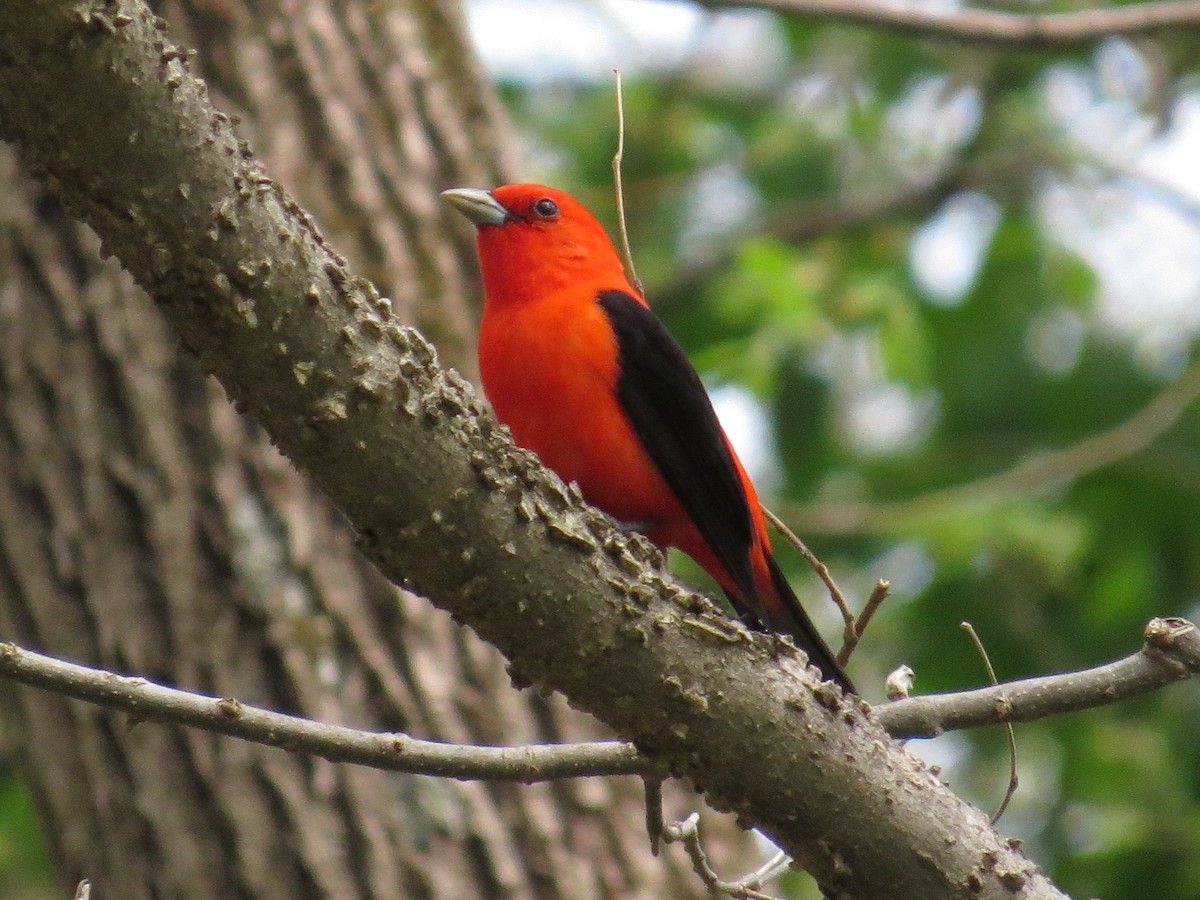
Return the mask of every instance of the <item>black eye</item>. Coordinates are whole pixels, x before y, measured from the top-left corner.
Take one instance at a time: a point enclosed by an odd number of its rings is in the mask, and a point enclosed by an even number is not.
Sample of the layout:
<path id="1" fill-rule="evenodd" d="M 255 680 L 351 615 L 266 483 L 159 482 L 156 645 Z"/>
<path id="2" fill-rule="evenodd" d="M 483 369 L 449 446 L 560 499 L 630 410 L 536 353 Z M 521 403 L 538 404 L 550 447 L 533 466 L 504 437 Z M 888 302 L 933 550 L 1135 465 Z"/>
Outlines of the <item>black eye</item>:
<path id="1" fill-rule="evenodd" d="M 543 198 L 536 201 L 533 206 L 534 212 L 540 217 L 544 219 L 551 219 L 555 217 L 559 214 L 559 209 L 556 203 L 552 200 L 548 198 Z"/>

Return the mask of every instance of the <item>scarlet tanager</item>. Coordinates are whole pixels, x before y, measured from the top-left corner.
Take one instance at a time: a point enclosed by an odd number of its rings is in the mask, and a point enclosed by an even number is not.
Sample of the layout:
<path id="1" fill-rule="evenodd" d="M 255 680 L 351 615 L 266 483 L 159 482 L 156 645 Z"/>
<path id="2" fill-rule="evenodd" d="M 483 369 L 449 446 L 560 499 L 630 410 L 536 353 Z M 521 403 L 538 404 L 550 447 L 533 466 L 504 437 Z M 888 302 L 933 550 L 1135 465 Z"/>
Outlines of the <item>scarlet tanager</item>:
<path id="1" fill-rule="evenodd" d="M 627 279 L 619 257 L 603 227 L 579 202 L 561 191 L 538 185 L 513 183 L 493 190 L 455 189 L 441 195 L 477 226 L 477 244 L 486 298 L 479 339 L 479 362 L 484 388 L 499 420 L 508 426 L 516 442 L 533 451 L 566 482 L 576 482 L 589 503 L 645 533 L 659 548 L 678 547 L 714 577 L 749 626 L 790 634 L 824 676 L 850 691 L 854 688 L 796 598 L 775 561 L 756 492 L 719 423 L 701 380 L 677 343 Z"/>

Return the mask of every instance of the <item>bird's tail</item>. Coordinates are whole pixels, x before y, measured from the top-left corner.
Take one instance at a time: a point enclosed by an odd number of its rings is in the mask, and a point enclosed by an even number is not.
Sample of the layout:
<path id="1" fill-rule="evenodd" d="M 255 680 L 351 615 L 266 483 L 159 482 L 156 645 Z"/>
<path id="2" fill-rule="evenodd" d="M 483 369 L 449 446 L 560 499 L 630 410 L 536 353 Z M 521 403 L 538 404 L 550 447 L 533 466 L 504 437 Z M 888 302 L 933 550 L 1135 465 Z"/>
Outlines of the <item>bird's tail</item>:
<path id="1" fill-rule="evenodd" d="M 818 668 L 825 679 L 834 681 L 848 692 L 857 693 L 855 687 L 803 608 L 773 557 L 770 553 L 765 553 L 766 560 L 775 594 L 779 602 L 760 605 L 768 619 L 762 624 L 771 630 L 792 636 L 797 645 L 807 653 L 810 663 Z"/>

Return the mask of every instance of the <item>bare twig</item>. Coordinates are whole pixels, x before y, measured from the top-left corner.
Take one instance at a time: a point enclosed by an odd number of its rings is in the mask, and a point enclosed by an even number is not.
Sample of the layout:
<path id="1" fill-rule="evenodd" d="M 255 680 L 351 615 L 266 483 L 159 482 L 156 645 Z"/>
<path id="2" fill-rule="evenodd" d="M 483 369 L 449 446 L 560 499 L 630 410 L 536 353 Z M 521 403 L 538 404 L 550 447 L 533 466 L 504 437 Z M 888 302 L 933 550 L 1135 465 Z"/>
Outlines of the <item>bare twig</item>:
<path id="1" fill-rule="evenodd" d="M 1200 361 L 1196 361 L 1143 408 L 1116 426 L 1066 448 L 1032 454 L 1008 470 L 969 483 L 929 492 L 910 500 L 811 507 L 789 505 L 784 511 L 790 521 L 800 522 L 805 530 L 823 533 L 885 533 L 980 507 L 1014 496 L 1027 495 L 1047 490 L 1129 457 L 1144 449 L 1178 422 L 1183 413 L 1200 397 Z"/>
<path id="2" fill-rule="evenodd" d="M 778 875 L 792 863 L 782 851 L 753 873 L 734 881 L 723 881 L 709 863 L 700 833 L 699 815 L 693 812 L 684 821 L 666 826 L 663 832 L 664 840 L 668 843 L 682 843 L 692 863 L 694 870 L 711 893 L 742 900 L 779 900 L 758 890 L 763 883 Z"/>
<path id="3" fill-rule="evenodd" d="M 845 665 L 861 640 L 867 626 L 890 591 L 890 582 L 883 579 L 878 580 L 861 614 L 857 617 L 851 611 L 843 593 L 827 567 L 787 525 L 764 504 L 761 508 L 765 517 L 780 534 L 801 554 L 825 585 L 833 601 L 843 617 L 843 643 L 835 658 L 839 665 Z"/>
<path id="4" fill-rule="evenodd" d="M 530 783 L 584 775 L 658 773 L 658 769 L 629 744 L 610 742 L 492 747 L 445 744 L 415 739 L 403 734 L 366 732 L 259 709 L 230 698 L 219 699 L 168 688 L 140 678 L 122 676 L 47 657 L 5 642 L 0 645 L 0 676 L 135 715 L 139 719 L 164 720 L 197 727 L 280 748 L 315 755 L 332 761 L 356 763 L 383 769 L 467 780 L 486 779 Z"/>
<path id="5" fill-rule="evenodd" d="M 842 646 L 839 650 L 836 658 L 839 664 L 844 666 L 849 660 L 874 616 L 890 592 L 890 581 L 885 579 L 878 579 L 864 607 L 853 623 L 853 628 L 848 631 Z"/>
<path id="6" fill-rule="evenodd" d="M 1173 2 L 1150 2 L 1065 13 L 1022 14 L 967 8 L 945 11 L 859 0 L 698 0 L 700 5 L 711 9 L 730 8 L 754 8 L 770 10 L 790 16 L 853 24 L 914 37 L 968 44 L 1027 49 L 1069 49 L 1099 41 L 1112 36 L 1136 36 L 1200 27 L 1200 2 L 1181 0 Z"/>
<path id="7" fill-rule="evenodd" d="M 625 127 L 621 71 L 614 68 L 618 124 L 617 149 L 612 161 L 618 220 L 618 229 L 622 247 L 623 259 L 630 282 L 639 294 L 643 293 L 643 286 L 636 273 L 628 236 L 624 205 L 621 166 L 623 160 Z"/>
<path id="8" fill-rule="evenodd" d="M 1010 766 L 1010 778 L 1004 798 L 996 811 L 991 817 L 992 824 L 996 824 L 1004 814 L 1018 786 L 1017 761 L 1014 726 L 1010 722 L 1005 724 L 1008 738 Z M 965 620 L 960 625 L 968 634 L 972 641 L 983 662 L 992 685 L 997 685 L 998 681 L 987 651 L 972 624 Z"/>
<path id="9" fill-rule="evenodd" d="M 1150 621 L 1145 631 L 1146 644 L 1142 650 L 1118 661 L 1082 671 L 1030 679 L 967 692 L 909 698 L 878 706 L 873 709 L 886 730 L 895 738 L 934 737 L 947 731 L 1006 722 L 1029 721 L 1067 712 L 1102 706 L 1139 696 L 1200 673 L 1200 631 L 1191 622 L 1176 618 L 1157 618 Z"/>
<path id="10" fill-rule="evenodd" d="M 760 507 L 765 517 L 778 532 L 799 552 L 825 585 L 832 599 L 843 616 L 845 640 L 851 640 L 854 633 L 855 618 L 848 605 L 843 594 L 827 567 L 807 546 L 780 518 L 764 505 Z"/>
<path id="11" fill-rule="evenodd" d="M 141 678 L 123 676 L 54 659 L 7 643 L 0 643 L 0 677 L 132 714 L 140 720 L 164 721 L 187 725 L 338 762 L 349 762 L 383 769 L 463 779 L 492 779 L 529 783 L 567 777 L 662 774 L 630 744 L 615 742 L 524 746 L 503 748 L 455 745 L 416 740 L 405 735 L 364 732 L 258 709 L 230 698 L 219 699 L 160 686 Z M 1153 619 L 1146 628 L 1146 647 L 1117 662 L 1082 671 L 1031 679 L 968 692 L 910 698 L 877 705 L 873 711 L 889 734 L 898 739 L 930 737 L 952 730 L 1039 718 L 1111 704 L 1150 692 L 1200 673 L 1200 630 L 1183 619 Z"/>

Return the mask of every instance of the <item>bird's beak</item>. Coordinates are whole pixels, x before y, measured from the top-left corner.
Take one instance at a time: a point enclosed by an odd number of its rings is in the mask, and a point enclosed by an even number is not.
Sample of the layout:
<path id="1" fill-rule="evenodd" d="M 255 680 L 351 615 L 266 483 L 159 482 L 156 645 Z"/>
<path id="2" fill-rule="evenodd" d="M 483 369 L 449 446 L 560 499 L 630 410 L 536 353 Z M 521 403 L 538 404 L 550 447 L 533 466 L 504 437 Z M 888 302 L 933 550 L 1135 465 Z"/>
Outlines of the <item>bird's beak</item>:
<path id="1" fill-rule="evenodd" d="M 443 191 L 441 197 L 476 225 L 503 225 L 509 218 L 508 210 L 502 205 L 487 190 L 468 188 L 460 188 Z"/>

